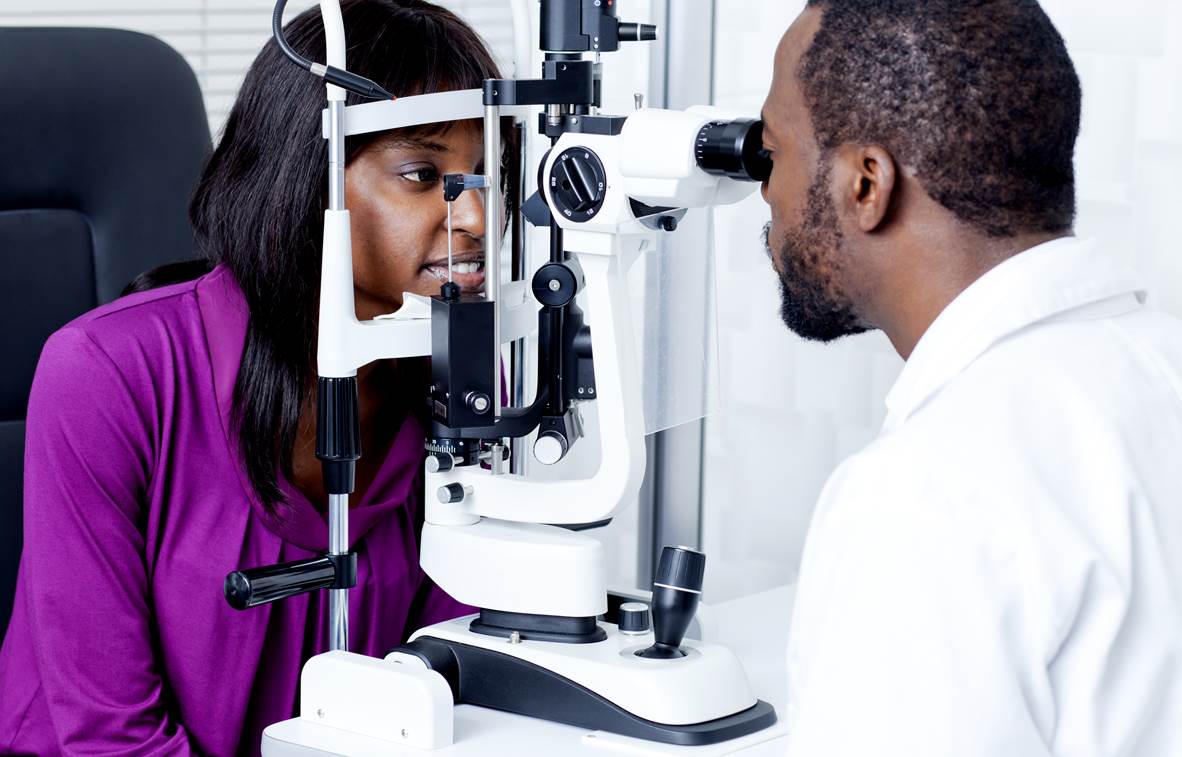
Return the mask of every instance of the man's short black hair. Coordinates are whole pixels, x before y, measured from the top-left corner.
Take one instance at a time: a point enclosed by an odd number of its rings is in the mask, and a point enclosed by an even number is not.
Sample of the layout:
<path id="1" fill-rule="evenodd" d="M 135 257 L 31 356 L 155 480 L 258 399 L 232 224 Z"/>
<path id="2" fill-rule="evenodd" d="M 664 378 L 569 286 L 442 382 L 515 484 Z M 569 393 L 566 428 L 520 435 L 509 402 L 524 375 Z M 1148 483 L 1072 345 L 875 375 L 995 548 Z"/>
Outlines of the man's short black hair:
<path id="1" fill-rule="evenodd" d="M 1073 154 L 1080 123 L 1081 93 L 1078 78 L 1062 38 L 1036 0 L 808 0 L 823 12 L 821 25 L 798 70 L 819 146 L 825 151 L 847 143 L 876 143 L 889 150 L 902 167 L 912 168 L 929 195 L 963 221 L 992 236 L 1070 231 L 1075 213 Z"/>

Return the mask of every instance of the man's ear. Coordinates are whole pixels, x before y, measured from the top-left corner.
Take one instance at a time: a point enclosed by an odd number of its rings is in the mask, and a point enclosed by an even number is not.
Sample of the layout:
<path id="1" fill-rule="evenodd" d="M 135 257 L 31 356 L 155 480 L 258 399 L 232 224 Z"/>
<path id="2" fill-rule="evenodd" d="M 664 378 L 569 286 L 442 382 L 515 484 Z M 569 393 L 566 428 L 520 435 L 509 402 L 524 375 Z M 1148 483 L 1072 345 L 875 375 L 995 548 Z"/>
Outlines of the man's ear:
<path id="1" fill-rule="evenodd" d="M 897 167 L 891 154 L 878 145 L 847 145 L 839 149 L 837 159 L 840 166 L 841 183 L 839 188 L 842 205 L 851 215 L 851 220 L 863 232 L 870 233 L 879 229 L 883 224 L 896 198 Z"/>

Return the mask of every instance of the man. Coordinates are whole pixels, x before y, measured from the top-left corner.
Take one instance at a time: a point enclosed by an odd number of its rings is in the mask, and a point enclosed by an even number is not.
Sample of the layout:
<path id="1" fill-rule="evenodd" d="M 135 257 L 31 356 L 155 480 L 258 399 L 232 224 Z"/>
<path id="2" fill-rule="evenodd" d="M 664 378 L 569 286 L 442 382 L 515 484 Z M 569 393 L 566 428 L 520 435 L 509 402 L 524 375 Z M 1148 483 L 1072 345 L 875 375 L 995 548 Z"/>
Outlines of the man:
<path id="1" fill-rule="evenodd" d="M 765 144 L 776 166 L 763 192 L 773 211 L 766 239 L 782 285 L 784 321 L 804 338 L 827 341 L 873 328 L 883 329 L 907 364 L 888 398 L 888 417 L 879 439 L 838 468 L 821 495 L 805 549 L 789 647 L 789 725 L 792 754 L 810 757 L 1098 755 L 1182 756 L 1182 322 L 1144 307 L 1144 292 L 1121 260 L 1128 250 L 1106 250 L 1074 238 L 1073 152 L 1080 119 L 1080 87 L 1062 39 L 1035 0 L 811 0 L 777 49 L 773 86 L 764 108 Z"/>

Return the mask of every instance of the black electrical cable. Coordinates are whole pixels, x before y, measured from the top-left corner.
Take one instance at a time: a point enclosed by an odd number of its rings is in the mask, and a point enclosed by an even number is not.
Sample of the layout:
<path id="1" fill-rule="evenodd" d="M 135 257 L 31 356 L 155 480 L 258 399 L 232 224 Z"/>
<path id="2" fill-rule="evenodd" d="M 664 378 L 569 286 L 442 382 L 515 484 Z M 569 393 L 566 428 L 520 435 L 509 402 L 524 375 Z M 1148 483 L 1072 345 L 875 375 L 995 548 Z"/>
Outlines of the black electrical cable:
<path id="1" fill-rule="evenodd" d="M 281 51 L 299 67 L 323 78 L 327 81 L 364 97 L 374 99 L 396 99 L 393 95 L 379 85 L 369 79 L 332 66 L 316 64 L 297 53 L 284 38 L 282 27 L 282 19 L 287 0 L 277 0 L 272 17 L 272 25 L 273 35 Z"/>
<path id="2" fill-rule="evenodd" d="M 273 35 L 280 49 L 286 56 L 303 69 L 311 71 L 312 62 L 297 53 L 289 44 L 284 37 L 282 27 L 282 20 L 287 0 L 278 0 L 273 12 L 272 23 Z"/>

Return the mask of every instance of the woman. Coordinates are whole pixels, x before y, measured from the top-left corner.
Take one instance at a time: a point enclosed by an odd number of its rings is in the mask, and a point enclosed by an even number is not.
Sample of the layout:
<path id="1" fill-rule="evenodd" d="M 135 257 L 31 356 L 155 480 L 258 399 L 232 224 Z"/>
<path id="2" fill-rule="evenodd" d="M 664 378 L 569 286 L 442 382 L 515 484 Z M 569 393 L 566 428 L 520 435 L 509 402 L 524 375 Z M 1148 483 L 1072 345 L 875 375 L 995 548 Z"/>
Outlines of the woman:
<path id="1" fill-rule="evenodd" d="M 221 597 L 221 580 L 234 569 L 312 557 L 326 548 L 325 495 L 314 450 L 315 343 L 322 215 L 326 202 L 326 145 L 320 134 L 324 84 L 283 58 L 272 41 L 254 63 L 193 198 L 191 214 L 201 251 L 217 267 L 197 279 L 128 296 L 79 318 L 49 339 L 39 363 L 28 410 L 25 492 L 26 539 L 13 618 L 0 658 L 0 753 L 256 754 L 264 726 L 295 715 L 300 665 L 325 647 L 325 594 L 320 591 L 239 613 Z M 470 611 L 434 586 L 418 567 L 423 427 L 416 415 L 424 396 L 421 365 L 389 361 L 359 370 L 363 452 L 351 505 L 349 532 L 359 559 L 357 587 L 350 592 L 351 646 L 357 652 L 380 656 L 416 628 Z M 445 271 L 448 237 L 440 176 L 448 172 L 483 173 L 480 125 L 465 123 L 395 132 L 348 143 L 346 191 L 352 222 L 357 316 L 363 320 L 398 309 L 404 291 L 435 295 Z M 477 34 L 450 13 L 420 0 L 344 0 L 350 69 L 401 95 L 471 88 L 499 73 Z M 485 223 L 478 193 L 466 193 L 454 206 L 452 240 L 457 262 L 478 262 Z M 325 60 L 321 21 L 315 9 L 291 21 L 285 33 L 290 43 L 312 60 Z M 463 287 L 480 288 L 480 270 L 456 277 Z"/>

